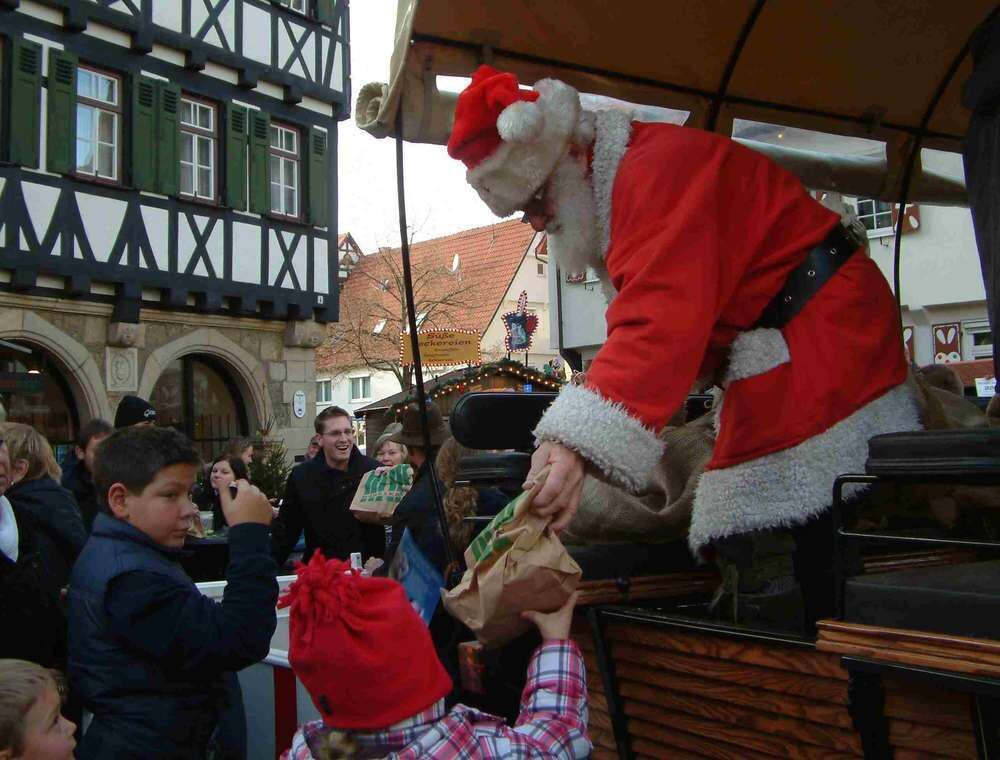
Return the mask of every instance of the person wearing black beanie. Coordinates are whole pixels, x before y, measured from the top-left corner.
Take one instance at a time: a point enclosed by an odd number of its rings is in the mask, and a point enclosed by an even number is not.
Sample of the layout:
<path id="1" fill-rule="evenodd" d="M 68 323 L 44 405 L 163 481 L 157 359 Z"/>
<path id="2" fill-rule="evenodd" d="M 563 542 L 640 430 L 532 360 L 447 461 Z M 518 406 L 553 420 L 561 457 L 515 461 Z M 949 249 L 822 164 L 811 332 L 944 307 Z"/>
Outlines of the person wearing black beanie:
<path id="1" fill-rule="evenodd" d="M 114 428 L 120 429 L 136 425 L 156 425 L 156 409 L 147 401 L 137 396 L 127 395 L 121 399 L 117 409 L 114 422 Z"/>

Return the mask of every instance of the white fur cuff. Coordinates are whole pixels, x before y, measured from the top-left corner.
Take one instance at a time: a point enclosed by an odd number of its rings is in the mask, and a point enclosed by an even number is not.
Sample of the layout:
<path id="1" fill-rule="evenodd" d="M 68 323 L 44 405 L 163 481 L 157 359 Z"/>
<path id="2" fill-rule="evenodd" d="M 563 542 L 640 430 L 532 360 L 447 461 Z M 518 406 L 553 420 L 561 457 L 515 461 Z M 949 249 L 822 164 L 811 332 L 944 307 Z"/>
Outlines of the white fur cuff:
<path id="1" fill-rule="evenodd" d="M 636 493 L 644 490 L 663 453 L 664 444 L 637 419 L 630 415 L 623 405 L 606 400 L 597 393 L 583 386 L 566 386 L 543 416 L 534 432 L 536 439 L 556 441 L 578 452 L 613 481 Z"/>

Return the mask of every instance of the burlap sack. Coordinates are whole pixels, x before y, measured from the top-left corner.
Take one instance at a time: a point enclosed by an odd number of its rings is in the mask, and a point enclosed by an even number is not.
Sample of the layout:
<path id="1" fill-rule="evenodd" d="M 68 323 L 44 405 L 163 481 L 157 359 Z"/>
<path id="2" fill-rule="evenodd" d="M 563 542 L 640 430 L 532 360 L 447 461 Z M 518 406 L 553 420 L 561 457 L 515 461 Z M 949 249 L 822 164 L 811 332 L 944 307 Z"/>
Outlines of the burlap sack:
<path id="1" fill-rule="evenodd" d="M 632 494 L 606 481 L 591 469 L 586 473 L 579 511 L 561 537 L 566 544 L 622 542 L 655 543 L 672 541 L 686 537 L 697 483 L 712 453 L 715 437 L 712 421 L 713 415 L 709 414 L 683 426 L 666 428 L 660 437 L 665 443 L 665 449 L 656 469 L 650 476 L 649 488 L 638 494 Z"/>
<path id="2" fill-rule="evenodd" d="M 470 628 L 485 649 L 503 645 L 531 628 L 531 623 L 520 617 L 525 610 L 553 611 L 561 607 L 577 587 L 581 576 L 581 569 L 568 553 L 557 536 L 547 529 L 550 519 L 541 518 L 528 511 L 531 501 L 544 479 L 539 479 L 534 488 L 511 501 L 471 543 L 464 555 L 468 569 L 455 589 L 442 592 L 442 600 L 447 611 Z"/>
<path id="3" fill-rule="evenodd" d="M 352 513 L 360 522 L 379 524 L 386 524 L 390 522 L 395 509 L 408 492 L 412 484 L 413 476 L 412 468 L 406 464 L 399 464 L 380 474 L 375 470 L 370 471 L 363 476 L 350 507 Z"/>

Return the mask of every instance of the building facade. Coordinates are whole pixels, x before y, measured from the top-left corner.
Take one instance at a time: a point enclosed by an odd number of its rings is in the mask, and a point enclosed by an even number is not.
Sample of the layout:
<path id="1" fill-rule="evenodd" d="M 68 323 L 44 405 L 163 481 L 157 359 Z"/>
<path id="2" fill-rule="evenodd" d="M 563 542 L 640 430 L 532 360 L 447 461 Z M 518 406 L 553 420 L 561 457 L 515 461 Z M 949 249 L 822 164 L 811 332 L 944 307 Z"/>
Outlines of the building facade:
<path id="1" fill-rule="evenodd" d="M 430 329 L 460 329 L 478 332 L 483 363 L 494 362 L 506 356 L 504 314 L 515 310 L 522 292 L 527 294 L 527 311 L 538 320 L 530 351 L 513 353 L 510 357 L 537 371 L 560 354 L 550 342 L 548 268 L 545 237 L 516 219 L 412 244 L 411 255 L 417 281 L 442 280 L 448 283 L 426 297 L 416 296 L 418 322 Z M 393 371 L 355 362 L 357 351 L 339 353 L 332 344 L 316 352 L 316 410 L 335 404 L 354 414 L 372 403 L 400 393 L 400 383 Z M 352 258 L 344 289 L 345 300 L 366 312 L 354 328 L 392 338 L 372 348 L 371 358 L 398 363 L 400 320 L 390 318 L 388 309 L 399 308 L 393 292 L 381 295 L 382 304 L 363 305 L 371 299 L 383 275 L 374 273 L 377 257 L 385 257 L 386 251 L 372 255 Z M 424 378 L 435 378 L 451 372 L 454 367 L 426 367 Z M 366 434 L 363 420 L 357 420 L 358 445 L 365 446 Z M 435 313 L 435 305 L 445 306 Z"/>
<path id="2" fill-rule="evenodd" d="M 182 428 L 208 456 L 233 435 L 281 435 L 293 453 L 307 444 L 313 408 L 313 351 L 338 313 L 336 145 L 337 123 L 349 114 L 348 19 L 346 0 L 5 0 L 0 3 L 0 137 L 0 416 L 36 425 L 57 446 L 68 444 L 80 424 L 94 417 L 112 419 L 120 397 L 132 393 L 148 398 L 158 409 L 160 422 Z"/>

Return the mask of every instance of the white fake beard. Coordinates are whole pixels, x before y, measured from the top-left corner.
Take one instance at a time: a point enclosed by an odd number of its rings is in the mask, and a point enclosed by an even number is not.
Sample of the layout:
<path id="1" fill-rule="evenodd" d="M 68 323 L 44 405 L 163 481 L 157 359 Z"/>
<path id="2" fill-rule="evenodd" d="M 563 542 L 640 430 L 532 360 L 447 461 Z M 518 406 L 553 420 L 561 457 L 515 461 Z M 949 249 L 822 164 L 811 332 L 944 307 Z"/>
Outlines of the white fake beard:
<path id="1" fill-rule="evenodd" d="M 567 154 L 556 164 L 549 186 L 554 217 L 546 227 L 549 249 L 559 267 L 570 277 L 584 275 L 589 267 L 601 273 L 604 268 L 603 253 L 600 249 L 597 221 L 597 206 L 591 183 L 586 175 L 586 163 Z"/>

